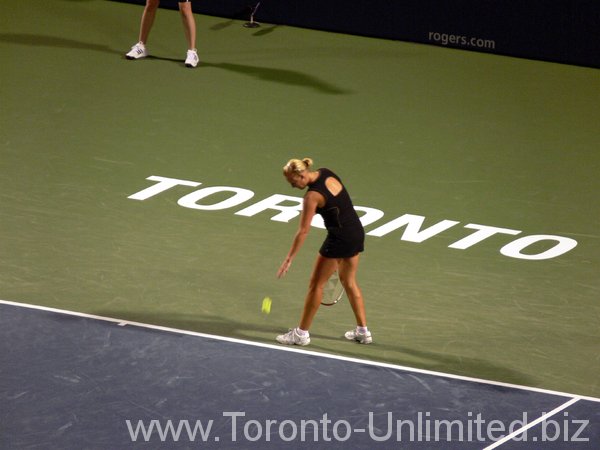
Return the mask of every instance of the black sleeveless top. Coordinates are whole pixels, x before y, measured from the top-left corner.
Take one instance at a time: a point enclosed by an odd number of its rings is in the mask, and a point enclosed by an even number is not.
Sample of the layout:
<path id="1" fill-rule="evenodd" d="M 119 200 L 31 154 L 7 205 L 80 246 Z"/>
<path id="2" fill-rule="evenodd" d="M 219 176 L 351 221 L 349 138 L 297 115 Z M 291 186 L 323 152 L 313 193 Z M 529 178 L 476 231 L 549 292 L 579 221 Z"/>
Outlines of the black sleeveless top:
<path id="1" fill-rule="evenodd" d="M 321 168 L 317 170 L 320 174 L 316 181 L 308 185 L 308 191 L 315 191 L 321 194 L 325 199 L 325 206 L 317 208 L 316 212 L 322 216 L 328 233 L 327 237 L 320 250 L 321 254 L 326 257 L 337 258 L 351 257 L 364 250 L 364 230 L 348 193 L 340 178 L 330 170 L 325 168 Z M 330 176 L 342 184 L 342 189 L 335 197 L 327 188 L 325 182 Z"/>

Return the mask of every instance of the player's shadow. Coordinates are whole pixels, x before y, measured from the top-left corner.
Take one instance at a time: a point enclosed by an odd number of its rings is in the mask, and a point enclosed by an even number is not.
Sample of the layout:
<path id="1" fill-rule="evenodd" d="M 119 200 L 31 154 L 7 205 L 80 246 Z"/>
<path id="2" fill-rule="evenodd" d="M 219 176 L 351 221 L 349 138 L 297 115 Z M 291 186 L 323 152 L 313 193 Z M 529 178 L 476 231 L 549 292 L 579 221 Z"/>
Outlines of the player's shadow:
<path id="1" fill-rule="evenodd" d="M 218 31 L 224 29 L 237 24 L 239 20 L 230 19 L 216 24 L 211 26 L 209 30 Z M 267 26 L 261 25 L 259 29 L 251 34 L 253 36 L 258 37 L 272 33 L 279 25 L 273 25 Z"/>
<path id="2" fill-rule="evenodd" d="M 185 59 L 181 58 L 176 58 L 166 57 L 153 55 L 149 55 L 143 59 L 149 60 L 153 60 L 166 61 L 176 63 L 182 65 L 183 65 Z"/>
<path id="3" fill-rule="evenodd" d="M 326 94 L 334 95 L 351 94 L 353 91 L 346 90 L 313 76 L 296 71 L 258 66 L 227 63 L 215 63 L 201 62 L 201 67 L 207 67 L 220 69 L 238 73 L 262 80 L 307 88 Z M 106 45 L 79 41 L 71 39 L 53 36 L 22 33 L 0 33 L 0 42 L 5 42 L 11 44 L 26 45 L 34 47 L 47 47 L 77 49 L 98 51 L 122 56 L 122 52 L 112 49 Z M 150 55 L 148 59 L 162 60 L 182 64 L 182 59 L 169 58 Z"/>
<path id="4" fill-rule="evenodd" d="M 266 35 L 271 33 L 274 31 L 275 31 L 278 26 L 279 25 L 271 25 L 273 26 L 265 27 L 264 27 L 253 33 L 252 36 L 258 37 Z"/>
<path id="5" fill-rule="evenodd" d="M 318 78 L 301 72 L 283 69 L 265 67 L 230 63 L 216 63 L 202 62 L 200 66 L 230 71 L 252 77 L 261 80 L 312 89 L 324 94 L 337 95 L 344 95 L 351 94 L 352 91 L 341 88 Z"/>
<path id="6" fill-rule="evenodd" d="M 333 353 L 354 358 L 362 357 L 361 350 L 366 349 L 377 355 L 375 359 L 380 362 L 409 367 L 415 367 L 430 371 L 497 381 L 519 385 L 534 386 L 537 381 L 522 373 L 499 365 L 484 359 L 453 355 L 414 349 L 408 346 L 399 346 L 380 343 L 376 340 L 370 347 L 348 341 L 341 335 L 336 337 L 311 332 L 311 345 L 306 349 L 329 353 Z M 235 321 L 222 316 L 192 316 L 169 312 L 158 314 L 110 310 L 95 311 L 98 316 L 114 318 L 127 321 L 149 324 L 212 335 L 229 337 L 276 345 L 275 336 L 283 331 L 269 323 L 261 324 Z M 265 333 L 273 336 L 268 339 L 262 339 L 256 335 Z M 327 341 L 334 341 L 336 345 L 326 345 Z M 347 346 L 348 350 L 340 349 L 340 342 L 342 347 Z M 420 362 L 415 365 L 415 358 Z"/>
<path id="7" fill-rule="evenodd" d="M 236 21 L 237 20 L 231 19 L 229 20 L 223 21 L 211 26 L 209 30 L 218 31 L 227 28 L 233 25 L 235 25 Z"/>
<path id="8" fill-rule="evenodd" d="M 281 69 L 230 63 L 213 63 L 200 61 L 199 69 L 206 68 L 215 68 L 229 71 L 252 77 L 261 80 L 312 89 L 318 92 L 331 95 L 345 95 L 352 94 L 353 91 L 341 88 L 333 85 L 316 77 L 296 71 Z M 149 55 L 147 59 L 159 60 L 173 62 L 181 64 L 183 60 L 153 55 Z"/>
<path id="9" fill-rule="evenodd" d="M 324 94 L 335 95 L 343 95 L 352 94 L 352 91 L 340 88 L 310 75 L 291 70 L 279 69 L 268 67 L 252 66 L 243 64 L 223 63 L 212 63 L 201 61 L 198 70 L 207 67 L 211 67 L 226 70 L 273 83 L 279 83 L 311 89 Z M 180 64 L 184 63 L 182 59 L 170 58 L 164 56 L 148 55 L 145 59 L 160 61 L 166 61 Z"/>
<path id="10" fill-rule="evenodd" d="M 161 326 L 181 330 L 186 330 L 206 334 L 221 336 L 226 336 L 251 340 L 256 340 L 255 332 L 266 333 L 272 333 L 274 337 L 276 332 L 281 330 L 274 330 L 273 326 L 268 324 L 263 325 L 246 322 L 237 322 L 221 316 L 193 316 L 170 312 L 166 312 L 159 314 L 111 310 L 102 310 L 94 313 L 102 317 L 115 318 L 121 320 Z"/>
<path id="11" fill-rule="evenodd" d="M 26 45 L 34 47 L 49 47 L 77 49 L 98 51 L 113 54 L 121 54 L 121 52 L 112 49 L 106 45 L 84 42 L 71 39 L 53 36 L 22 33 L 0 33 L 0 42 L 3 42 L 11 44 Z"/>
<path id="12" fill-rule="evenodd" d="M 537 381 L 518 371 L 495 364 L 491 361 L 478 358 L 467 357 L 460 355 L 448 355 L 441 353 L 419 350 L 406 346 L 383 344 L 377 341 L 375 336 L 374 343 L 369 347 L 378 352 L 377 361 L 409 367 L 416 367 L 415 358 L 419 360 L 418 368 L 431 371 L 467 377 L 474 377 L 519 385 L 533 386 Z M 331 347 L 324 345 L 319 345 L 319 340 L 333 340 L 337 342 L 344 337 L 337 338 L 311 333 L 311 348 L 332 352 Z M 357 357 L 357 349 L 341 350 L 336 345 L 335 352 L 348 357 Z M 361 344 L 349 342 L 349 346 L 356 346 Z M 386 355 L 391 355 L 381 357 L 382 352 Z"/>

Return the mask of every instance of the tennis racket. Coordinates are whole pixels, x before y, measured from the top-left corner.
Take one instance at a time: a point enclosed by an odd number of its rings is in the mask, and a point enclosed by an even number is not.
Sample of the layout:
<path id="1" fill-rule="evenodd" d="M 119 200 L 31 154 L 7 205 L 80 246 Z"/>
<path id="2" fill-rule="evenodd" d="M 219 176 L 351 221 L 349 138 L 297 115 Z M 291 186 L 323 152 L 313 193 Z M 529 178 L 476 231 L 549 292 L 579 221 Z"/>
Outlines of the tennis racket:
<path id="1" fill-rule="evenodd" d="M 324 287 L 322 300 L 320 304 L 327 306 L 331 306 L 335 304 L 342 299 L 344 293 L 344 289 L 339 277 L 337 270 L 329 279 Z"/>

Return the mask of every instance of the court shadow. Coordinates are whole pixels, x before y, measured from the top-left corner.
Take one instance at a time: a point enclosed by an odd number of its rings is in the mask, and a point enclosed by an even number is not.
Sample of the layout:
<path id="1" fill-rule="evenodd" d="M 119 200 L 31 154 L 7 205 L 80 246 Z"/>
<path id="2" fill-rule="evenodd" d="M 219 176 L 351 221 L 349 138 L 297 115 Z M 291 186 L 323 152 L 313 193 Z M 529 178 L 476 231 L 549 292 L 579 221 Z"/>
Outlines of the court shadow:
<path id="1" fill-rule="evenodd" d="M 48 47 L 61 48 L 78 49 L 98 51 L 113 54 L 121 54 L 120 51 L 114 50 L 105 45 L 85 42 L 53 36 L 29 34 L 25 33 L 0 33 L 0 42 L 3 42 L 11 44 L 26 45 L 34 47 Z"/>
<path id="2" fill-rule="evenodd" d="M 173 58 L 158 56 L 153 55 L 149 55 L 144 59 L 149 60 L 154 60 L 171 62 L 183 65 L 184 63 L 184 59 L 182 58 Z"/>
<path id="3" fill-rule="evenodd" d="M 348 341 L 341 335 L 337 337 L 315 333 L 311 333 L 311 345 L 305 349 L 319 352 L 357 358 L 443 373 L 526 386 L 535 386 L 538 381 L 522 373 L 493 363 L 484 359 L 445 354 L 415 349 L 407 346 L 396 346 L 375 342 L 368 346 Z M 206 334 L 235 338 L 277 345 L 274 337 L 284 331 L 268 323 L 262 324 L 235 321 L 219 316 L 191 316 L 170 312 L 163 314 L 109 310 L 102 310 L 94 313 L 100 316 L 120 319 L 128 321 L 154 325 Z M 255 333 L 272 333 L 272 339 L 259 339 Z M 373 357 L 365 356 L 365 351 L 372 352 Z M 415 358 L 419 358 L 419 363 L 415 365 Z M 332 341 L 332 346 L 326 343 Z"/>
<path id="4" fill-rule="evenodd" d="M 252 36 L 258 37 L 266 35 L 271 33 L 279 26 L 277 25 L 271 25 L 273 26 L 265 27 L 264 27 L 257 31 L 252 34 Z"/>
<path id="5" fill-rule="evenodd" d="M 213 25 L 208 28 L 213 31 L 219 31 L 229 27 L 236 24 L 239 20 L 230 19 Z M 261 28 L 252 34 L 252 36 L 259 37 L 264 35 L 269 34 L 275 30 L 279 25 L 273 25 L 266 27 L 261 25 Z"/>
<path id="6" fill-rule="evenodd" d="M 232 19 L 226 21 L 220 22 L 211 26 L 209 29 L 215 31 L 219 31 L 223 29 L 227 28 L 235 24 L 237 22 L 236 21 Z"/>
<path id="7" fill-rule="evenodd" d="M 215 63 L 201 62 L 200 67 L 210 67 L 240 73 L 257 79 L 312 89 L 321 93 L 333 95 L 351 94 L 353 92 L 338 87 L 312 76 L 298 72 L 289 70 L 229 63 Z M 124 52 L 115 50 L 105 45 L 85 42 L 53 36 L 29 34 L 25 33 L 0 33 L 0 42 L 37 47 L 47 47 L 77 49 L 90 50 L 119 55 L 124 57 Z M 182 59 L 169 58 L 150 55 L 148 59 L 182 63 Z"/>
<path id="8" fill-rule="evenodd" d="M 336 95 L 343 95 L 352 94 L 353 92 L 333 85 L 316 77 L 295 71 L 273 68 L 239 64 L 227 63 L 214 63 L 202 62 L 201 67 L 210 67 L 229 71 L 246 75 L 261 80 L 312 89 L 323 94 Z"/>
<path id="9" fill-rule="evenodd" d="M 273 333 L 274 337 L 278 330 L 275 330 L 272 325 L 265 324 L 261 325 L 244 322 L 238 322 L 227 319 L 221 316 L 192 316 L 169 312 L 162 314 L 158 314 L 139 312 L 134 312 L 111 310 L 102 310 L 94 313 L 100 316 L 147 324 L 220 336 L 225 336 L 250 340 L 256 340 L 256 336 L 248 332 Z"/>
<path id="10" fill-rule="evenodd" d="M 459 355 L 448 355 L 440 353 L 420 350 L 405 346 L 395 346 L 379 343 L 375 340 L 373 344 L 364 347 L 372 348 L 376 355 L 375 360 L 392 364 L 449 374 L 468 377 L 474 377 L 487 380 L 527 386 L 536 386 L 536 380 L 518 371 L 501 366 L 487 360 Z M 339 342 L 342 336 L 338 338 L 311 333 L 311 348 L 331 352 L 331 347 L 319 345 L 319 340 L 330 340 Z M 364 357 L 364 352 L 360 352 L 360 356 L 357 356 L 357 349 L 352 350 L 352 346 L 361 346 L 357 343 L 347 342 L 351 347 L 347 350 L 340 350 L 339 346 L 336 346 L 335 352 L 341 355 L 350 357 Z M 421 361 L 415 365 L 415 357 Z M 384 354 L 390 356 L 380 356 Z"/>

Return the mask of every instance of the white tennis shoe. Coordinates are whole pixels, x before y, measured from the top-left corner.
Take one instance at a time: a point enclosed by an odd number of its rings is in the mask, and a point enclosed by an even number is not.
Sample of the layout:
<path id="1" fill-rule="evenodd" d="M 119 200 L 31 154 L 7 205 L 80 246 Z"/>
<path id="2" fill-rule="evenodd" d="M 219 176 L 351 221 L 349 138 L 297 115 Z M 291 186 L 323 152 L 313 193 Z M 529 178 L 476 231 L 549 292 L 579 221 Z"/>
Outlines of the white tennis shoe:
<path id="1" fill-rule="evenodd" d="M 185 66 L 190 68 L 194 68 L 198 65 L 199 61 L 199 58 L 196 49 L 191 49 L 187 51 L 187 53 L 185 62 Z"/>
<path id="2" fill-rule="evenodd" d="M 365 333 L 360 333 L 355 329 L 353 329 L 345 333 L 345 338 L 349 340 L 353 340 L 359 342 L 357 343 L 366 344 L 371 344 L 372 342 L 372 336 L 370 331 L 366 331 Z"/>
<path id="3" fill-rule="evenodd" d="M 148 54 L 145 46 L 142 42 L 138 42 L 133 46 L 129 52 L 125 55 L 127 59 L 133 60 L 134 59 L 139 59 L 148 56 Z"/>
<path id="4" fill-rule="evenodd" d="M 289 345 L 296 345 L 305 346 L 310 344 L 310 337 L 307 333 L 304 337 L 298 333 L 297 328 L 293 328 L 287 333 L 277 336 L 276 339 L 279 343 Z"/>

